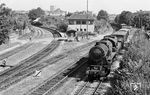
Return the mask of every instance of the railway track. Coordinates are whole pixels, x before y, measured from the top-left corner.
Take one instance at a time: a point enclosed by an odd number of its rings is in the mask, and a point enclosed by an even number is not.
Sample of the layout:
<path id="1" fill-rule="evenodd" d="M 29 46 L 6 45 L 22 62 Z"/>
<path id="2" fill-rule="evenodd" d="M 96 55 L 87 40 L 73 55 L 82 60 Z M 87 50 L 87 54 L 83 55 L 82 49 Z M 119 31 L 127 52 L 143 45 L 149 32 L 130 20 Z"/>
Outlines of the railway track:
<path id="1" fill-rule="evenodd" d="M 42 66 L 38 64 L 38 61 L 45 57 L 46 56 L 54 50 L 59 46 L 60 42 L 53 40 L 52 42 L 40 51 L 37 53 L 22 61 L 18 64 L 17 65 L 2 72 L 0 72 L 0 91 L 1 91 L 7 88 L 13 84 L 14 84 L 20 81 L 24 78 L 34 73 L 34 71 L 41 68 Z M 53 35 L 54 30 L 52 33 Z M 55 61 L 54 59 L 53 61 Z"/>
<path id="2" fill-rule="evenodd" d="M 32 43 L 29 43 L 25 44 L 22 46 L 15 48 L 17 49 L 12 50 L 0 55 L 0 60 L 5 59 L 3 58 L 7 58 L 23 50 L 28 48 L 29 47 L 33 45 Z"/>
<path id="3" fill-rule="evenodd" d="M 78 89 L 71 95 L 95 95 L 97 91 L 97 90 L 102 82 L 101 81 L 97 81 L 92 83 L 88 81 L 86 81 L 81 85 L 80 85 L 79 89 Z M 87 79 L 86 78 L 86 80 L 87 80 Z"/>
<path id="4" fill-rule="evenodd" d="M 44 81 L 43 83 L 36 87 L 30 90 L 29 93 L 25 94 L 26 95 L 50 95 L 65 82 L 67 81 L 68 77 L 72 75 L 84 65 L 85 65 L 85 64 L 87 61 L 87 59 L 80 60 L 83 61 L 79 63 L 81 64 L 76 64 L 74 63 L 69 65 L 64 68 L 63 68 L 59 71 L 57 72 L 60 72 L 56 74 Z"/>
<path id="5" fill-rule="evenodd" d="M 34 28 L 33 31 L 37 33 L 33 38 L 36 39 L 41 39 L 41 38 L 44 34 L 44 32 L 40 29 L 36 27 L 32 27 Z"/>
<path id="6" fill-rule="evenodd" d="M 7 58 L 23 50 L 26 49 L 34 44 L 33 43 L 27 43 L 19 47 L 18 47 L 16 49 L 9 51 L 5 53 L 0 55 L 0 60 Z M 37 35 L 38 37 L 35 37 L 35 38 L 40 38 L 40 36 L 43 36 L 45 34 Z M 38 31 L 41 31 L 41 33 L 43 33 L 41 30 L 38 30 Z M 34 30 L 35 31 L 35 29 Z M 33 27 L 32 27 L 33 28 Z M 30 30 L 31 30 L 31 29 Z M 33 30 L 33 29 L 32 29 Z M 38 32 L 39 33 L 39 32 Z"/>
<path id="7" fill-rule="evenodd" d="M 42 28 L 48 31 L 52 31 L 50 32 L 52 33 L 54 38 L 59 37 L 61 37 L 61 34 L 55 30 L 50 28 L 44 27 L 39 27 Z"/>
<path id="8" fill-rule="evenodd" d="M 44 57 L 50 53 L 58 46 L 60 42 L 56 41 L 52 41 L 52 43 L 50 44 L 41 51 L 24 60 L 17 65 L 0 73 L 0 91 L 1 91 L 20 81 L 25 78 L 33 74 L 35 70 L 38 70 L 43 68 L 60 60 L 61 59 L 62 59 L 68 56 L 68 55 L 73 53 L 74 52 L 78 51 L 82 51 L 83 49 L 89 47 L 87 46 L 95 45 L 93 44 L 97 41 L 94 41 L 74 49 L 66 52 L 54 57 L 49 59 L 47 64 L 41 64 L 37 62 L 42 59 Z"/>
<path id="9" fill-rule="evenodd" d="M 69 64 L 71 65 L 66 66 L 66 68 L 62 68 L 59 72 L 58 70 L 59 73 L 56 74 L 44 81 L 43 83 L 36 87 L 30 90 L 29 93 L 25 94 L 28 95 L 48 95 L 54 92 L 57 88 L 61 86 L 61 84 L 63 84 L 68 78 L 68 76 L 72 74 L 76 71 L 88 61 L 86 59 L 83 63 L 82 61 L 82 65 L 81 62 L 78 67 L 75 66 L 78 66 L 74 64 L 76 63 Z M 64 58 L 70 55 L 71 54 L 73 54 L 73 52 L 77 52 L 78 50 L 78 52 L 83 50 L 83 49 L 88 47 L 89 46 L 95 45 L 93 44 L 97 41 L 92 41 L 94 42 L 91 42 L 85 45 L 81 46 L 79 46 L 79 47 L 72 50 L 68 51 L 65 53 L 63 53 L 59 55 L 54 58 L 51 58 L 53 59 L 62 57 L 60 58 Z M 44 63 L 53 62 L 51 60 L 51 59 L 49 60 L 46 61 L 49 61 Z M 77 67 L 75 68 L 71 71 L 70 71 L 72 67 Z M 48 63 L 50 64 L 52 63 Z"/>
<path id="10" fill-rule="evenodd" d="M 25 77 L 27 77 L 30 73 L 31 75 L 31 71 L 33 73 L 36 68 L 37 70 L 39 66 L 37 66 L 38 61 L 45 57 L 46 56 L 50 53 L 55 49 L 57 48 L 60 43 L 61 42 L 56 41 L 52 41 L 52 43 L 50 44 L 42 50 L 39 52 L 26 59 L 22 61 L 17 65 L 5 71 L 0 73 L 0 91 L 5 89 L 11 85 L 15 83 L 16 83 L 21 80 Z"/>
<path id="11" fill-rule="evenodd" d="M 88 79 L 84 79 L 87 81 L 84 81 L 84 83 L 81 83 L 83 84 L 78 87 L 78 89 L 75 89 L 77 90 L 70 95 L 105 95 L 105 94 L 107 90 L 108 87 L 109 89 L 110 85 L 104 85 L 106 84 L 101 81 L 98 81 L 91 83 L 88 81 L 87 80 Z M 109 84 L 109 83 L 110 82 L 106 83 Z"/>

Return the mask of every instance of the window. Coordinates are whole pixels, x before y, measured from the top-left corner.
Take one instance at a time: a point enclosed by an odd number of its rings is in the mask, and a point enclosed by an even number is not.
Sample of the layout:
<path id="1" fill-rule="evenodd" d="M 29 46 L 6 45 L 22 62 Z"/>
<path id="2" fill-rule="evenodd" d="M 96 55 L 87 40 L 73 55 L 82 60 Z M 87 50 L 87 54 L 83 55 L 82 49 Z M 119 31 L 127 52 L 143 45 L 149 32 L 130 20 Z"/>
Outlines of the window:
<path id="1" fill-rule="evenodd" d="M 86 31 L 86 29 L 83 30 Z"/>
<path id="2" fill-rule="evenodd" d="M 79 30 L 78 28 L 77 31 Z"/>
<path id="3" fill-rule="evenodd" d="M 76 24 L 81 24 L 81 21 L 76 21 Z"/>
<path id="4" fill-rule="evenodd" d="M 82 21 L 82 24 L 86 24 L 86 21 Z"/>
<path id="5" fill-rule="evenodd" d="M 82 29 L 79 30 L 82 31 Z"/>

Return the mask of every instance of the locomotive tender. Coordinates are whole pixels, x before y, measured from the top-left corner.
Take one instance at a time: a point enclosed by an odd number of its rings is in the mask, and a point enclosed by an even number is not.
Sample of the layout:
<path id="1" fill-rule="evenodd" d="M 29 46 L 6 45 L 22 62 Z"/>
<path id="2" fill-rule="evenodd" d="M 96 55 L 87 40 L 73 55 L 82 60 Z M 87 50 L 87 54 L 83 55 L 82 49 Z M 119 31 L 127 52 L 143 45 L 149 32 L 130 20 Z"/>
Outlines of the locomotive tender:
<path id="1" fill-rule="evenodd" d="M 119 31 L 115 32 L 110 35 L 104 36 L 105 37 L 101 40 L 97 42 L 96 42 L 95 46 L 91 48 L 89 52 L 88 65 L 86 72 L 86 73 L 90 79 L 93 78 L 102 78 L 107 77 L 110 73 L 112 71 L 119 68 L 119 66 L 123 57 L 123 53 L 125 52 L 124 48 L 128 37 L 129 35 L 130 29 L 120 29 Z"/>

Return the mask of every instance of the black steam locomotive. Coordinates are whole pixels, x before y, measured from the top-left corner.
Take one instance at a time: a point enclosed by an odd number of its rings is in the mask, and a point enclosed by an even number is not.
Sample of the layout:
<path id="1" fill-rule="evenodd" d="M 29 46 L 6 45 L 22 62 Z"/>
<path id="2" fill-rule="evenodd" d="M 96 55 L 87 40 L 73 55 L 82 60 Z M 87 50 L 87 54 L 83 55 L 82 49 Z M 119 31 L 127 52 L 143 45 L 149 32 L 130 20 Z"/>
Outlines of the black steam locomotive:
<path id="1" fill-rule="evenodd" d="M 99 78 L 103 78 L 108 76 L 110 74 L 111 70 L 113 70 L 119 68 L 120 61 L 121 61 L 123 57 L 122 54 L 125 50 L 124 51 L 125 44 L 127 41 L 128 36 L 130 31 L 130 29 L 120 29 L 119 31 L 115 32 L 110 35 L 104 36 L 104 38 L 96 43 L 94 47 L 91 48 L 89 52 L 88 65 L 86 72 L 86 73 L 90 79 L 95 77 Z"/>

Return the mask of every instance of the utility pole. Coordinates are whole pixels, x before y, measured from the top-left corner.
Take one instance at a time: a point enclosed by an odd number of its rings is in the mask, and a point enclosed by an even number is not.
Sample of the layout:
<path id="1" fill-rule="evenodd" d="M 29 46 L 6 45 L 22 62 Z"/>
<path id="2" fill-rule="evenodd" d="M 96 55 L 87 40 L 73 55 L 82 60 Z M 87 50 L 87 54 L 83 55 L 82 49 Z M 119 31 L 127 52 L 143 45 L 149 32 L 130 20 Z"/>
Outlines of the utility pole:
<path id="1" fill-rule="evenodd" d="M 88 37 L 88 26 L 89 22 L 88 17 L 88 0 L 87 1 L 87 39 Z"/>
<path id="2" fill-rule="evenodd" d="M 143 12 L 140 10 L 139 16 L 140 18 L 140 23 L 139 21 L 140 25 L 141 30 L 142 29 L 142 25 L 143 27 L 142 22 L 143 18 L 142 17 Z"/>

